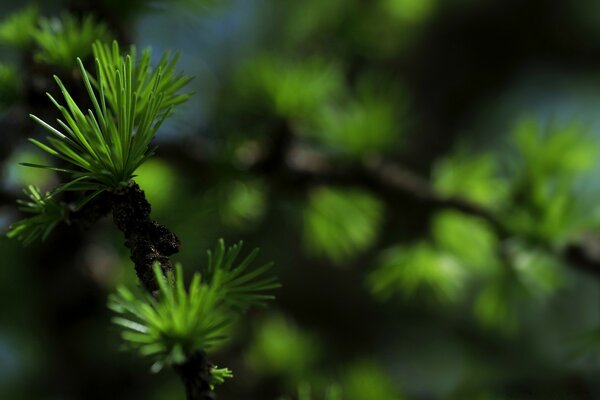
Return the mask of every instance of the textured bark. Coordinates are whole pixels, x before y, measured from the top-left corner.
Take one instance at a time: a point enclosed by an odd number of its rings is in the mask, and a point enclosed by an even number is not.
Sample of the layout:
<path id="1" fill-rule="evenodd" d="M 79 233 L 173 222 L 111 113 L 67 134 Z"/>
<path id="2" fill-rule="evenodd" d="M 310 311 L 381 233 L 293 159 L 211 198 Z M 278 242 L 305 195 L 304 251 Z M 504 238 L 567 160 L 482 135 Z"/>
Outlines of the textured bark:
<path id="1" fill-rule="evenodd" d="M 176 365 L 174 368 L 181 378 L 186 388 L 186 396 L 187 400 L 215 400 L 216 398 L 210 387 L 210 369 L 212 368 L 212 364 L 207 360 L 205 353 L 201 352 L 197 352 L 190 356 L 188 358 L 183 364 Z"/>
<path id="2" fill-rule="evenodd" d="M 158 289 L 153 270 L 154 263 L 158 262 L 165 273 L 173 269 L 170 256 L 179 252 L 180 242 L 176 235 L 163 226 L 150 218 L 151 206 L 145 197 L 144 193 L 135 182 L 131 182 L 127 187 L 118 192 L 111 193 L 110 202 L 114 223 L 123 232 L 125 239 L 125 244 L 131 251 L 131 259 L 134 263 L 137 276 L 145 289 L 154 294 Z"/>

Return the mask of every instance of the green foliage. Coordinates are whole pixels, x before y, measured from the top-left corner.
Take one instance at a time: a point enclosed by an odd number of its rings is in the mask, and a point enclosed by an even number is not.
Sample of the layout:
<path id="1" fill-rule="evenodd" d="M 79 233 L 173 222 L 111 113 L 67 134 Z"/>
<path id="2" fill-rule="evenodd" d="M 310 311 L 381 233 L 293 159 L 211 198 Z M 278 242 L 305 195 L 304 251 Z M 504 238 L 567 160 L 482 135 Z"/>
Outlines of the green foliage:
<path id="1" fill-rule="evenodd" d="M 395 119 L 396 107 L 387 99 L 372 96 L 351 101 L 345 106 L 332 106 L 324 108 L 319 115 L 316 130 L 313 135 L 331 148 L 342 153 L 353 156 L 360 156 L 375 152 L 390 150 L 395 141 L 398 128 Z"/>
<path id="2" fill-rule="evenodd" d="M 376 238 L 382 218 L 383 208 L 380 202 L 370 194 L 355 189 L 337 190 L 322 187 L 315 190 L 311 193 L 309 203 L 304 212 L 304 241 L 308 250 L 318 255 L 324 255 L 337 263 L 342 263 L 366 248 L 372 244 Z"/>
<path id="3" fill-rule="evenodd" d="M 209 251 L 209 262 L 204 274 L 195 273 L 187 291 L 184 283 L 182 265 L 176 265 L 175 274 L 170 272 L 165 277 L 159 265 L 154 266 L 155 279 L 159 287 L 159 295 L 157 299 L 147 292 L 134 292 L 122 286 L 118 288 L 117 293 L 110 296 L 109 307 L 119 315 L 112 320 L 123 329 L 122 336 L 128 346 L 154 361 L 153 370 L 158 371 L 165 365 L 180 364 L 191 354 L 198 351 L 207 351 L 227 340 L 228 327 L 232 324 L 239 313 L 252 305 L 259 305 L 273 296 L 263 295 L 263 291 L 278 287 L 273 278 L 265 277 L 267 267 L 263 266 L 255 270 L 247 269 L 257 252 L 254 252 L 238 265 L 233 265 L 241 247 L 241 243 L 225 251 L 224 242 L 220 241 L 214 256 Z M 213 383 L 219 383 L 232 374 L 228 369 L 213 370 Z"/>
<path id="4" fill-rule="evenodd" d="M 177 93 L 193 79 L 180 72 L 176 72 L 176 66 L 179 59 L 179 54 L 171 55 L 170 51 L 165 52 L 160 59 L 156 67 L 151 67 L 151 50 L 148 48 L 143 51 L 138 61 L 136 48 L 132 46 L 128 55 L 122 56 L 118 44 L 115 40 L 111 46 L 97 42 L 93 46 L 93 53 L 98 65 L 98 75 L 96 79 L 103 83 L 104 96 L 113 109 L 118 110 L 126 99 L 121 99 L 123 86 L 129 78 L 136 107 L 129 111 L 136 117 L 143 121 L 143 116 L 152 116 L 154 112 L 160 116 L 167 117 L 173 107 L 183 103 L 189 99 L 190 95 Z M 123 68 L 131 60 L 131 76 L 124 74 Z M 129 96 L 126 90 L 125 97 Z"/>
<path id="5" fill-rule="evenodd" d="M 535 306 L 543 306 L 552 295 L 563 286 L 565 280 L 562 271 L 561 267 L 555 257 L 543 251 L 530 248 L 518 242 L 511 242 L 505 246 L 506 257 L 510 260 L 508 264 L 501 265 L 496 274 L 489 279 L 479 294 L 474 304 L 475 315 L 483 325 L 510 334 L 515 333 L 518 329 L 526 307 L 533 310 Z"/>
<path id="6" fill-rule="evenodd" d="M 22 83 L 20 77 L 14 68 L 4 64 L 0 64 L 0 109 L 9 107 L 15 103 L 21 96 L 22 90 Z"/>
<path id="7" fill-rule="evenodd" d="M 379 266 L 368 278 L 368 284 L 372 292 L 379 298 L 386 299 L 399 290 L 407 296 L 415 295 L 419 289 L 426 289 L 439 300 L 444 301 L 455 300 L 460 294 L 464 284 L 465 272 L 460 263 L 451 255 L 441 252 L 426 241 L 409 247 L 395 247 L 384 252 Z"/>
<path id="8" fill-rule="evenodd" d="M 241 228 L 257 221 L 264 214 L 266 203 L 266 195 L 265 190 L 261 182 L 256 180 L 235 181 L 227 182 L 219 191 L 219 213 L 223 222 L 232 227 Z"/>
<path id="9" fill-rule="evenodd" d="M 474 305 L 474 309 L 475 315 L 482 324 L 488 327 L 496 329 L 509 334 L 513 333 L 518 329 L 519 319 L 519 305 L 524 301 L 525 291 L 513 274 L 509 271 L 505 271 L 498 277 L 490 281 L 482 290 L 478 296 Z"/>
<path id="10" fill-rule="evenodd" d="M 421 288 L 434 295 L 438 300 L 445 301 L 457 300 L 462 294 L 467 280 L 471 278 L 487 276 L 498 267 L 497 254 L 499 242 L 495 234 L 484 220 L 459 213 L 447 211 L 436 214 L 432 222 L 432 241 L 423 241 L 411 246 L 396 246 L 383 253 L 379 265 L 368 278 L 368 284 L 374 294 L 383 299 L 388 298 L 396 292 L 401 292 L 408 296 L 415 295 Z"/>
<path id="11" fill-rule="evenodd" d="M 497 264 L 497 253 L 499 241 L 496 235 L 486 222 L 478 218 L 468 216 L 457 212 L 447 211 L 438 213 L 432 221 L 432 233 L 433 239 L 439 248 L 455 257 L 462 265 L 470 267 L 473 270 L 482 271 L 489 270 Z"/>
<path id="12" fill-rule="evenodd" d="M 67 211 L 64 205 L 58 202 L 48 193 L 42 194 L 37 187 L 30 185 L 24 191 L 29 200 L 18 200 L 19 208 L 21 211 L 32 216 L 11 225 L 7 234 L 8 238 L 16 238 L 22 241 L 26 246 L 40 238 L 44 241 L 55 227 L 61 222 L 65 220 Z"/>
<path id="13" fill-rule="evenodd" d="M 383 0 L 384 7 L 392 16 L 404 22 L 421 22 L 427 18 L 436 8 L 438 0 Z"/>
<path id="14" fill-rule="evenodd" d="M 545 128 L 533 119 L 523 119 L 517 125 L 514 136 L 519 157 L 514 163 L 515 177 L 513 196 L 516 201 L 516 206 L 507 217 L 512 229 L 535 240 L 556 243 L 569 236 L 583 217 L 578 215 L 577 198 L 574 194 L 578 178 L 596 164 L 597 142 L 585 134 L 583 129 L 580 125 L 573 123 L 565 125 L 550 125 Z"/>
<path id="15" fill-rule="evenodd" d="M 227 368 L 219 368 L 215 366 L 211 370 L 211 383 L 210 381 L 211 390 L 214 390 L 215 386 L 224 383 L 226 379 L 234 378 L 232 371 Z"/>
<path id="16" fill-rule="evenodd" d="M 37 7 L 34 6 L 30 6 L 15 13 L 6 18 L 0 25 L 0 43 L 22 49 L 26 48 L 33 43 L 33 32 L 35 31 L 39 13 Z"/>
<path id="17" fill-rule="evenodd" d="M 109 306 L 115 312 L 123 316 L 113 318 L 114 323 L 124 328 L 122 336 L 128 345 L 139 351 L 141 355 L 150 357 L 155 360 L 153 370 L 159 370 L 166 364 L 176 364 L 183 363 L 188 355 L 196 351 L 209 349 L 224 340 L 227 327 L 232 321 L 225 308 L 222 296 L 218 293 L 217 288 L 202 283 L 199 274 L 195 274 L 188 291 L 184 285 L 181 265 L 177 265 L 175 275 L 163 276 L 160 266 L 155 266 L 155 277 L 160 289 L 160 296 L 158 300 L 147 293 L 135 293 L 124 287 L 119 287 L 116 294 L 111 296 Z"/>
<path id="18" fill-rule="evenodd" d="M 571 234 L 581 221 L 582 217 L 574 192 L 578 180 L 583 172 L 589 171 L 596 163 L 597 143 L 584 133 L 583 127 L 575 123 L 563 125 L 550 125 L 544 128 L 538 121 L 528 118 L 519 120 L 513 135 L 517 152 L 515 156 L 509 160 L 509 173 L 502 176 L 497 161 L 489 155 L 474 157 L 467 157 L 461 152 L 438 163 L 434 172 L 434 188 L 444 196 L 455 196 L 468 199 L 475 203 L 490 207 L 498 211 L 506 224 L 512 231 L 536 241 L 556 243 Z"/>
<path id="19" fill-rule="evenodd" d="M 263 293 L 281 287 L 276 278 L 268 274 L 274 263 L 266 263 L 252 270 L 248 269 L 259 253 L 259 249 L 255 249 L 239 263 L 235 263 L 242 249 L 243 241 L 228 248 L 221 238 L 214 252 L 208 250 L 208 264 L 202 271 L 204 280 L 211 285 L 218 287 L 227 305 L 237 311 L 243 311 L 250 306 L 262 306 L 267 301 L 275 297 Z"/>
<path id="20" fill-rule="evenodd" d="M 339 382 L 334 384 L 329 384 L 309 383 L 305 381 L 298 385 L 298 391 L 297 400 L 303 400 L 319 399 L 330 400 L 369 400 L 373 399 L 400 400 L 405 398 L 400 393 L 384 370 L 375 363 L 370 361 L 362 361 L 351 364 L 343 369 L 339 377 Z M 317 396 L 316 393 L 322 393 L 322 396 Z M 280 400 L 286 400 L 290 398 L 286 397 Z"/>
<path id="21" fill-rule="evenodd" d="M 477 204 L 496 207 L 504 204 L 508 193 L 508 184 L 498 176 L 498 164 L 495 158 L 490 155 L 484 155 L 470 156 L 460 152 L 443 160 L 436 165 L 433 175 L 434 188 L 442 195 L 449 197 L 454 196 L 470 200 Z"/>
<path id="22" fill-rule="evenodd" d="M 280 375 L 295 383 L 298 379 L 305 378 L 311 371 L 319 357 L 321 346 L 314 336 L 302 331 L 283 317 L 279 315 L 274 315 L 264 321 L 256 330 L 255 337 L 247 355 L 248 362 L 252 368 L 267 374 Z"/>
<path id="23" fill-rule="evenodd" d="M 37 60 L 46 64 L 55 66 L 67 70 L 73 69 L 77 66 L 76 59 L 78 58 L 85 59 L 91 54 L 92 44 L 97 41 L 105 42 L 110 40 L 110 35 L 107 27 L 102 23 L 96 21 L 93 17 L 89 15 L 80 20 L 74 16 L 69 14 L 65 14 L 58 18 L 41 18 L 39 24 L 39 29 L 33 32 L 33 36 L 38 47 L 38 50 L 35 55 Z"/>
<path id="24" fill-rule="evenodd" d="M 261 99 L 268 105 L 272 107 L 276 114 L 282 117 L 291 118 L 307 117 L 324 103 L 339 94 L 343 86 L 341 71 L 335 65 L 319 58 L 314 58 L 301 61 L 280 59 L 269 57 L 264 57 L 255 60 L 243 69 L 238 86 L 245 95 L 252 98 Z"/>
<path id="25" fill-rule="evenodd" d="M 403 399 L 394 384 L 382 369 L 375 363 L 366 361 L 352 365 L 345 374 L 341 382 L 342 391 L 344 400 L 368 400 L 375 399 L 398 400 Z"/>
<path id="26" fill-rule="evenodd" d="M 518 150 L 522 158 L 523 173 L 532 179 L 553 178 L 563 179 L 588 170 L 596 163 L 597 149 L 596 142 L 590 137 L 584 134 L 584 128 L 576 122 L 561 125 L 551 124 L 545 129 L 538 120 L 531 118 L 523 118 L 518 122 L 513 135 Z"/>
<path id="27" fill-rule="evenodd" d="M 50 95 L 51 100 L 61 113 L 65 121 L 59 119 L 60 131 L 36 117 L 31 116 L 53 135 L 47 138 L 48 145 L 33 139 L 29 140 L 46 152 L 71 164 L 72 168 L 57 168 L 49 166 L 29 165 L 66 173 L 70 177 L 70 181 L 58 189 L 65 190 L 95 191 L 87 199 L 107 189 L 117 189 L 124 186 L 132 179 L 137 168 L 155 152 L 149 145 L 159 128 L 174 106 L 186 100 L 188 95 L 176 95 L 177 91 L 190 80 L 186 76 L 173 74 L 177 57 L 170 59 L 168 53 L 163 56 L 155 69 L 150 69 L 150 50 L 144 51 L 138 63 L 133 49 L 132 54 L 124 57 L 120 55 L 118 44 L 114 41 L 112 47 L 98 43 L 94 44 L 94 54 L 98 71 L 96 77 L 90 76 L 79 59 L 78 61 L 83 80 L 94 110 L 82 111 L 60 80 L 56 78 L 66 104 L 66 108 Z"/>

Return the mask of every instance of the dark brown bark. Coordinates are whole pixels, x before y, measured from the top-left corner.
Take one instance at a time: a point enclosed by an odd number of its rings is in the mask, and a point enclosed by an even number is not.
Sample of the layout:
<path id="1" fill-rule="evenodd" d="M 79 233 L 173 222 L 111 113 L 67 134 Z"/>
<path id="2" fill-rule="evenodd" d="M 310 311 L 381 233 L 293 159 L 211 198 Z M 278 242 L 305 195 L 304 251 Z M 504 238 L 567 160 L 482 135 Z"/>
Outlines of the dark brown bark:
<path id="1" fill-rule="evenodd" d="M 151 293 L 155 295 L 158 288 L 155 279 L 153 269 L 154 263 L 158 262 L 165 273 L 173 269 L 169 257 L 179 251 L 180 242 L 176 235 L 170 231 L 164 226 L 151 219 L 151 206 L 145 197 L 144 193 L 136 183 L 132 181 L 129 185 L 118 191 L 106 191 L 97 197 L 80 210 L 70 212 L 68 222 L 79 226 L 85 229 L 89 228 L 101 218 L 111 213 L 116 226 L 124 235 L 126 247 L 130 249 L 130 257 L 134 264 L 136 273 L 143 287 Z"/>
<path id="2" fill-rule="evenodd" d="M 212 391 L 210 387 L 210 371 L 213 365 L 208 361 L 204 352 L 197 352 L 188 357 L 188 358 L 184 363 L 174 366 L 175 370 L 181 378 L 186 388 L 186 396 L 187 400 L 215 400 L 216 396 Z"/>
<path id="3" fill-rule="evenodd" d="M 146 199 L 144 193 L 135 182 L 131 182 L 128 186 L 119 191 L 110 194 L 110 204 L 114 222 L 118 229 L 122 231 L 126 240 L 125 245 L 130 249 L 131 259 L 134 263 L 137 276 L 145 289 L 154 294 L 158 289 L 153 270 L 153 265 L 158 262 L 165 273 L 173 268 L 169 257 L 179 251 L 180 242 L 176 235 L 163 226 L 150 218 L 151 208 L 150 204 Z"/>

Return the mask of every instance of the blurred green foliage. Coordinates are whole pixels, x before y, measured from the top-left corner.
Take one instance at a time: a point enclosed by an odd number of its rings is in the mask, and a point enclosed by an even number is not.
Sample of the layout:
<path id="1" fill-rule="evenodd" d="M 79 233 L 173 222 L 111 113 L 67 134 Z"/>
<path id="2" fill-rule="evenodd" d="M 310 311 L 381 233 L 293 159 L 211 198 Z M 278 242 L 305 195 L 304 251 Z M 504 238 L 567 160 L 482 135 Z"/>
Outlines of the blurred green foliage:
<path id="1" fill-rule="evenodd" d="M 272 375 L 283 375 L 293 385 L 300 380 L 308 378 L 320 355 L 322 348 L 315 336 L 304 332 L 280 315 L 274 315 L 264 321 L 257 327 L 254 340 L 246 356 L 247 362 L 257 371 Z"/>
<path id="2" fill-rule="evenodd" d="M 479 204 L 496 208 L 503 206 L 507 199 L 509 189 L 506 182 L 498 173 L 498 162 L 492 154 L 482 155 L 470 155 L 460 152 L 442 160 L 436 165 L 433 175 L 435 189 L 441 194 L 449 197 L 454 196 L 464 198 Z"/>
<path id="3" fill-rule="evenodd" d="M 368 282 L 374 294 L 384 299 L 388 298 L 396 291 L 404 292 L 409 296 L 414 295 L 418 289 L 424 288 L 430 291 L 437 298 L 443 301 L 454 300 L 461 294 L 464 278 L 464 271 L 461 266 L 453 257 L 438 251 L 428 243 L 420 243 L 410 247 L 398 247 L 387 250 L 382 256 L 381 266 L 369 276 Z"/>
<path id="4" fill-rule="evenodd" d="M 155 159 L 150 159 L 141 166 L 136 172 L 136 181 L 143 189 L 148 200 L 154 208 L 159 210 L 167 208 L 172 200 L 172 196 L 180 182 L 176 173 L 172 167 L 163 161 Z"/>
<path id="5" fill-rule="evenodd" d="M 226 182 L 219 192 L 218 197 L 220 198 L 219 207 L 219 213 L 224 224 L 235 228 L 242 229 L 250 226 L 258 221 L 265 214 L 266 200 L 266 191 L 263 184 L 257 180 L 235 180 L 237 181 Z"/>
<path id="6" fill-rule="evenodd" d="M 92 44 L 97 41 L 105 42 L 109 42 L 111 38 L 108 29 L 105 24 L 98 22 L 91 16 L 87 16 L 80 20 L 70 14 L 66 14 L 58 18 L 41 18 L 39 22 L 39 29 L 33 32 L 33 37 L 39 49 L 36 53 L 37 59 L 41 62 L 58 67 L 65 70 L 71 70 L 77 67 L 76 58 L 86 59 L 92 52 Z"/>
<path id="7" fill-rule="evenodd" d="M 341 386 L 344 399 L 351 400 L 368 400 L 373 398 L 395 400 L 400 400 L 405 398 L 399 394 L 397 389 L 390 379 L 378 365 L 370 362 L 360 362 L 351 366 L 343 376 Z"/>
<path id="8" fill-rule="evenodd" d="M 481 272 L 489 271 L 496 261 L 499 240 L 488 224 L 480 219 L 463 215 L 456 212 L 447 211 L 437 214 L 432 222 L 432 235 L 435 242 L 440 248 L 457 258 L 460 262 L 474 271 Z"/>
<path id="9" fill-rule="evenodd" d="M 310 198 L 304 213 L 304 241 L 307 249 L 317 255 L 324 255 L 337 263 L 342 263 L 366 249 L 375 241 L 382 217 L 383 206 L 376 198 L 363 191 L 350 189 L 344 190 L 336 190 L 325 188 L 318 188 L 311 193 Z"/>
<path id="10" fill-rule="evenodd" d="M 5 18 L 0 25 L 0 43 L 14 47 L 24 49 L 31 45 L 33 41 L 33 34 L 35 31 L 39 16 L 38 8 L 35 6 L 29 6 Z"/>
<path id="11" fill-rule="evenodd" d="M 370 97 L 363 99 L 351 101 L 346 105 L 333 105 L 323 109 L 319 116 L 315 131 L 312 135 L 325 144 L 336 151 L 353 156 L 359 156 L 382 152 L 391 151 L 398 143 L 396 134 L 398 129 L 395 116 L 395 107 L 389 100 Z"/>
<path id="12" fill-rule="evenodd" d="M 8 65 L 0 64 L 0 110 L 7 108 L 21 99 L 22 95 L 23 87 L 20 76 L 14 68 Z"/>
<path id="13" fill-rule="evenodd" d="M 324 59 L 315 57 L 303 60 L 290 60 L 278 58 L 271 56 L 265 56 L 260 58 L 253 59 L 240 73 L 238 88 L 242 96 L 261 100 L 279 116 L 292 119 L 309 117 L 323 104 L 339 94 L 342 89 L 342 79 L 341 72 L 338 67 Z"/>
<path id="14" fill-rule="evenodd" d="M 577 213 L 588 213 L 577 206 L 576 185 L 582 173 L 589 172 L 597 163 L 598 143 L 588 135 L 580 124 L 574 122 L 566 125 L 551 125 L 545 128 L 538 122 L 530 118 L 525 118 L 519 122 L 514 131 L 514 138 L 520 158 L 513 167 L 515 171 L 515 179 L 512 197 L 516 205 L 508 217 L 513 228 L 533 238 L 558 243 L 573 233 L 574 228 L 580 228 L 583 219 L 588 217 Z"/>

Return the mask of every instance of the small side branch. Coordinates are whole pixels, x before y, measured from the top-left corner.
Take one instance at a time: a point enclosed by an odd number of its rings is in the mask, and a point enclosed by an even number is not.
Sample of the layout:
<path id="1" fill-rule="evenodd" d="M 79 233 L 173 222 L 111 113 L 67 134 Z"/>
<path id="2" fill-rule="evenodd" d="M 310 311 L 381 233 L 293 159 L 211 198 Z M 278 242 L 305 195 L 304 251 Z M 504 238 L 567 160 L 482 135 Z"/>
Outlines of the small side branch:
<path id="1" fill-rule="evenodd" d="M 174 368 L 184 383 L 186 390 L 186 396 L 187 400 L 215 400 L 217 396 L 212 392 L 209 381 L 210 382 L 212 364 L 207 359 L 205 353 L 201 352 L 197 352 L 190 356 L 188 358 L 184 363 L 174 366 Z"/>

